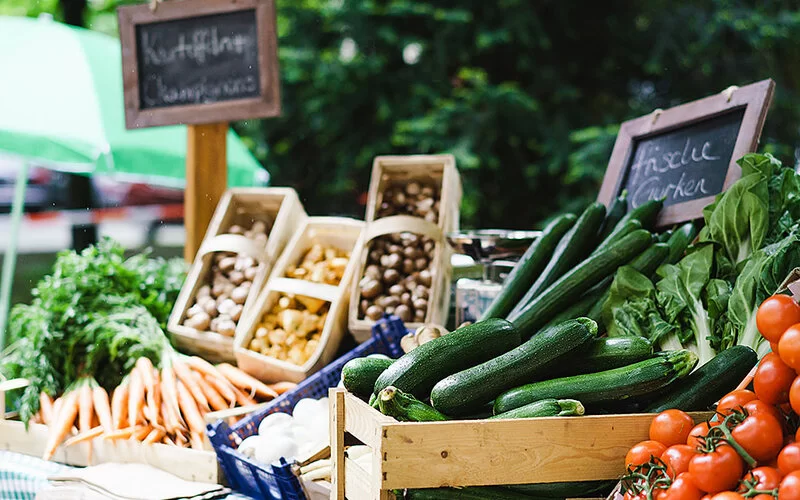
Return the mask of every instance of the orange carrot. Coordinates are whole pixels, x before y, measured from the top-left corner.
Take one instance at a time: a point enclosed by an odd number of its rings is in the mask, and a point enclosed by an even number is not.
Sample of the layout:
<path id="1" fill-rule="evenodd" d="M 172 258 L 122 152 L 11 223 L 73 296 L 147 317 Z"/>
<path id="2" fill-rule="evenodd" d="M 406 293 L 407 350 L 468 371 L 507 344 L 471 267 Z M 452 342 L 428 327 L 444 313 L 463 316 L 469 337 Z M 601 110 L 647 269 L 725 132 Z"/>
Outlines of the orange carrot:
<path id="1" fill-rule="evenodd" d="M 131 370 L 128 391 L 128 420 L 131 425 L 135 425 L 139 423 L 141 419 L 141 413 L 144 407 L 145 389 L 144 383 L 141 378 L 141 372 L 137 369 Z"/>
<path id="2" fill-rule="evenodd" d="M 221 376 L 217 369 L 210 363 L 202 358 L 195 356 L 185 358 L 185 362 L 194 370 L 204 375 L 212 377 L 219 377 Z"/>
<path id="3" fill-rule="evenodd" d="M 191 448 L 197 450 L 204 450 L 203 438 L 203 434 L 201 433 L 192 432 L 190 435 L 190 440 Z"/>
<path id="4" fill-rule="evenodd" d="M 111 411 L 112 413 L 112 428 L 108 429 L 107 431 L 122 429 L 127 423 L 127 416 L 129 385 L 126 379 L 114 390 L 112 397 Z"/>
<path id="5" fill-rule="evenodd" d="M 247 392 L 253 392 L 260 397 L 266 399 L 271 399 L 278 396 L 277 392 L 262 382 L 251 376 L 240 369 L 233 366 L 227 363 L 222 363 L 217 366 L 218 371 L 224 375 L 233 385 Z"/>
<path id="6" fill-rule="evenodd" d="M 49 425 L 52 420 L 53 410 L 53 400 L 49 395 L 44 392 L 40 393 L 40 404 L 41 420 L 43 424 Z"/>
<path id="7" fill-rule="evenodd" d="M 184 384 L 191 394 L 192 397 L 196 400 L 200 410 L 209 411 L 210 407 L 208 401 L 200 388 L 196 382 L 190 369 L 182 361 L 176 361 L 172 365 L 176 375 L 180 382 Z"/>
<path id="8" fill-rule="evenodd" d="M 143 441 L 143 444 L 152 444 L 160 442 L 166 434 L 165 430 L 159 429 L 153 429 L 145 438 Z"/>
<path id="9" fill-rule="evenodd" d="M 229 406 L 223 398 L 206 380 L 200 373 L 195 372 L 191 372 L 197 384 L 207 399 L 211 408 L 215 411 L 226 410 Z"/>
<path id="10" fill-rule="evenodd" d="M 73 423 L 78 415 L 79 406 L 78 401 L 78 389 L 70 391 L 66 394 L 62 396 L 63 402 L 58 412 L 53 414 L 53 420 L 54 424 L 50 426 L 48 440 L 43 456 L 44 460 L 50 460 L 53 456 L 60 443 L 64 440 L 72 427 Z"/>
<path id="11" fill-rule="evenodd" d="M 105 433 L 103 436 L 104 439 L 112 440 L 119 439 L 125 439 L 130 438 L 133 433 L 138 427 L 133 426 L 123 429 L 119 429 L 109 432 Z"/>
<path id="12" fill-rule="evenodd" d="M 67 440 L 64 444 L 65 447 L 71 446 L 85 441 L 90 441 L 98 437 L 103 434 L 103 426 L 98 426 L 88 430 L 90 431 L 83 432 Z"/>
<path id="13" fill-rule="evenodd" d="M 180 428 L 185 427 L 180 415 L 180 410 L 177 397 L 177 392 L 175 376 L 171 366 L 164 366 L 161 371 L 162 402 L 165 409 L 164 414 L 165 424 L 169 433 L 173 434 Z"/>
<path id="14" fill-rule="evenodd" d="M 234 406 L 236 402 L 236 394 L 232 385 L 227 379 L 220 375 L 212 377 L 204 374 L 203 378 L 228 402 L 230 406 Z"/>
<path id="15" fill-rule="evenodd" d="M 79 390 L 79 432 L 82 434 L 92 430 L 92 419 L 94 415 L 93 395 L 93 391 L 89 380 L 85 380 Z M 90 444 L 87 453 L 88 462 L 91 464 L 92 458 L 92 448 Z"/>
<path id="16" fill-rule="evenodd" d="M 275 391 L 279 395 L 284 393 L 295 388 L 297 385 L 296 383 L 285 381 L 281 381 L 273 384 L 269 384 L 269 387 Z"/>
<path id="17" fill-rule="evenodd" d="M 141 441 L 153 430 L 153 426 L 145 425 L 144 426 L 140 426 L 135 429 L 132 434 L 131 437 L 132 440 Z"/>
<path id="18" fill-rule="evenodd" d="M 145 419 L 155 424 L 157 423 L 158 415 L 158 407 L 154 406 L 155 401 L 153 371 L 153 366 L 151 361 L 145 357 L 141 357 L 137 359 L 134 369 L 138 371 L 141 380 L 144 387 L 145 401 L 145 405 L 143 409 L 144 413 Z"/>
<path id="19" fill-rule="evenodd" d="M 159 411 L 161 410 L 162 394 L 161 384 L 160 377 L 160 373 L 157 369 L 153 369 L 154 390 L 153 393 L 153 408 L 154 408 L 153 412 L 159 425 L 163 421 L 163 414 Z"/>
<path id="20" fill-rule="evenodd" d="M 252 406 L 258 404 L 256 400 L 251 397 L 250 395 L 246 394 L 241 390 L 235 387 L 233 389 L 235 393 L 237 402 L 239 406 Z"/>
<path id="21" fill-rule="evenodd" d="M 205 427 L 205 423 L 197 407 L 196 401 L 192 397 L 189 391 L 181 381 L 177 381 L 177 391 L 180 407 L 186 422 L 191 432 L 203 434 Z"/>
<path id="22" fill-rule="evenodd" d="M 104 388 L 99 385 L 93 389 L 93 401 L 95 410 L 100 424 L 106 432 L 113 430 L 113 422 L 109 400 L 108 394 Z"/>

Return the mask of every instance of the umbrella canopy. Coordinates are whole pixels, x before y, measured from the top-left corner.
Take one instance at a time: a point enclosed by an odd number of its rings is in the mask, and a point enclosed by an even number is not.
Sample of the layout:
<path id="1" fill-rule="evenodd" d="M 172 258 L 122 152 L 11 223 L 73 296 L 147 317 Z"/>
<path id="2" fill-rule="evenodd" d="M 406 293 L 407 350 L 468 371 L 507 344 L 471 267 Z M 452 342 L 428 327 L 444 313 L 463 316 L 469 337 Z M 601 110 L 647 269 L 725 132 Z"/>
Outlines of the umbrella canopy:
<path id="1" fill-rule="evenodd" d="M 46 18 L 0 17 L 0 151 L 22 156 L 52 168 L 89 173 L 109 174 L 119 179 L 181 188 L 185 182 L 186 126 L 174 126 L 132 130 L 125 130 L 120 43 L 117 39 L 95 32 L 58 23 Z M 228 176 L 230 186 L 250 186 L 267 184 L 268 175 L 232 130 L 228 132 L 227 144 Z"/>

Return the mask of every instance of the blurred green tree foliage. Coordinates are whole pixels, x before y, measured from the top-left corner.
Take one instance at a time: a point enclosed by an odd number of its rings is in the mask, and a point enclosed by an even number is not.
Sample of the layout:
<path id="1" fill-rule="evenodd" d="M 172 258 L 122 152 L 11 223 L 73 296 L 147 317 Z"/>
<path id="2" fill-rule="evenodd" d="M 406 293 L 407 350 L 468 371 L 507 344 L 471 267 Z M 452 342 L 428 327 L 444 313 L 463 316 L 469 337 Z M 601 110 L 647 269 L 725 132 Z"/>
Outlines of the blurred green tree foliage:
<path id="1" fill-rule="evenodd" d="M 620 121 L 771 76 L 777 83 L 777 95 L 762 138 L 762 149 L 793 159 L 800 127 L 800 13 L 794 1 L 675 0 L 580 2 L 513 0 L 277 0 L 283 116 L 275 119 L 237 123 L 236 128 L 272 174 L 274 184 L 296 187 L 310 213 L 364 214 L 359 202 L 367 184 L 372 160 L 375 155 L 453 152 L 464 179 L 463 226 L 531 228 L 559 210 L 576 210 L 595 197 Z M 116 0 L 92 0 L 87 20 L 91 28 L 114 33 Z M 31 15 L 50 10 L 56 0 L 5 0 L 0 12 Z"/>

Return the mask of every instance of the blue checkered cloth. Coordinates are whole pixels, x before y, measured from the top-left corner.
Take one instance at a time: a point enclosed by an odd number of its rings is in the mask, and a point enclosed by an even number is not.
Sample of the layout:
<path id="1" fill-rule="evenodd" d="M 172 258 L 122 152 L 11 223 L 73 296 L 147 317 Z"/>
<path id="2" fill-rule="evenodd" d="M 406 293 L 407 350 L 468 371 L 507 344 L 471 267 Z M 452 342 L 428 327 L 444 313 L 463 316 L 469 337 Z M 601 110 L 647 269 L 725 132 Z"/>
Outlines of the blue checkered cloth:
<path id="1" fill-rule="evenodd" d="M 49 486 L 48 475 L 67 473 L 72 467 L 13 452 L 0 451 L 0 500 L 34 500 L 38 491 Z M 231 493 L 226 500 L 247 500 L 249 497 Z"/>

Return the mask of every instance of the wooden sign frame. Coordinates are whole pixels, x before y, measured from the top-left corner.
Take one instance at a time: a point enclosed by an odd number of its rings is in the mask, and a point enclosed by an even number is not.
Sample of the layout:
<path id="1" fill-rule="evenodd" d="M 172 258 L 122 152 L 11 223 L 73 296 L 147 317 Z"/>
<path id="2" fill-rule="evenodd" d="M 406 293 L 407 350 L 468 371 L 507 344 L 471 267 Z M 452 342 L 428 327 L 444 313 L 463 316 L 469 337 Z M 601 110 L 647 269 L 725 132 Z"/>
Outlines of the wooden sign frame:
<path id="1" fill-rule="evenodd" d="M 745 154 L 756 150 L 768 110 L 774 94 L 774 80 L 768 79 L 739 88 L 732 87 L 718 94 L 664 110 L 658 110 L 650 114 L 625 122 L 621 125 L 599 194 L 598 201 L 608 206 L 621 191 L 626 181 L 625 177 L 636 141 L 685 127 L 743 108 L 744 113 L 723 186 L 723 192 L 741 177 L 741 170 L 736 161 Z M 703 208 L 715 200 L 714 195 L 668 206 L 660 212 L 657 225 L 661 227 L 696 219 L 702 217 Z"/>
<path id="2" fill-rule="evenodd" d="M 126 128 L 130 129 L 177 124 L 201 124 L 225 122 L 248 119 L 279 116 L 281 112 L 275 5 L 274 0 L 194 0 L 157 3 L 157 8 L 153 10 L 146 4 L 119 7 L 118 12 L 119 29 L 121 41 Z M 260 97 L 226 100 L 212 103 L 181 105 L 142 109 L 139 92 L 139 79 L 136 29 L 139 25 L 241 11 L 254 10 L 257 25 Z"/>

